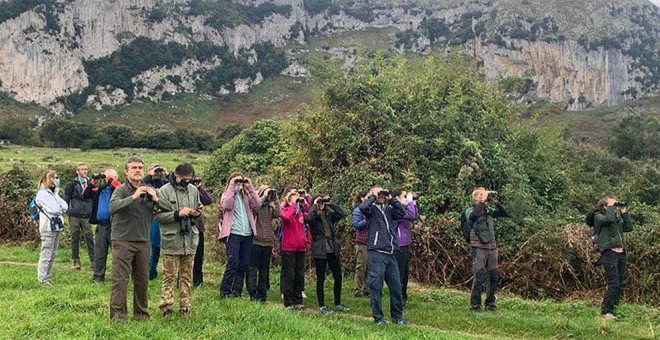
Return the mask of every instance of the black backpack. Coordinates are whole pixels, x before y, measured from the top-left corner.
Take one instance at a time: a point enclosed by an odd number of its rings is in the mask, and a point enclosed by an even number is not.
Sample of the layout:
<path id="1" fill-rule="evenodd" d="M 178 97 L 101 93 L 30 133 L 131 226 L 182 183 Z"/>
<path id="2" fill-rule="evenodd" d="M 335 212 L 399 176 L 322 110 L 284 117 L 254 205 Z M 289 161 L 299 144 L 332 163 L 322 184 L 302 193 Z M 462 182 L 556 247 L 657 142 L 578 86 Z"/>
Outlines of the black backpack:
<path id="1" fill-rule="evenodd" d="M 596 230 L 595 221 L 595 215 L 600 212 L 599 209 L 595 209 L 595 210 L 587 214 L 585 218 L 585 224 L 590 227 L 591 235 L 591 239 L 593 243 L 595 250 L 598 251 L 599 249 L 599 234 L 600 230 Z"/>
<path id="2" fill-rule="evenodd" d="M 469 216 L 472 212 L 473 208 L 466 208 L 461 215 L 460 220 L 460 230 L 463 236 L 464 240 L 468 243 L 470 243 L 470 232 L 472 228 L 471 221 L 470 223 Z"/>

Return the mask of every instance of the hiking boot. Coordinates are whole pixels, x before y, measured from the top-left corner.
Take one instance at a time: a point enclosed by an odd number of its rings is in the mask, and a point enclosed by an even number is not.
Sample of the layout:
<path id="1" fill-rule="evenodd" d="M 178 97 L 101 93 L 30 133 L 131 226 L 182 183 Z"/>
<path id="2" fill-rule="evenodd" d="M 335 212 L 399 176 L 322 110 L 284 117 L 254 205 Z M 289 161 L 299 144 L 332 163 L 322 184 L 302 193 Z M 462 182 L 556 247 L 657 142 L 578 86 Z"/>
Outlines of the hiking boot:
<path id="1" fill-rule="evenodd" d="M 41 285 L 47 286 L 51 286 L 53 285 L 51 281 L 43 281 L 45 282 L 40 282 Z"/>
<path id="2" fill-rule="evenodd" d="M 470 311 L 476 312 L 480 312 L 482 311 L 481 306 L 477 305 L 474 305 L 470 306 Z"/>
<path id="3" fill-rule="evenodd" d="M 398 325 L 407 325 L 407 321 L 406 320 L 402 318 L 403 319 L 399 319 L 394 322 Z"/>
<path id="4" fill-rule="evenodd" d="M 76 270 L 81 270 L 81 265 L 80 260 L 73 260 L 73 268 Z"/>
<path id="5" fill-rule="evenodd" d="M 350 311 L 350 309 L 340 304 L 341 305 L 336 305 L 335 304 L 334 311 L 339 312 L 346 312 Z"/>
<path id="6" fill-rule="evenodd" d="M 374 321 L 375 325 L 379 326 L 383 326 L 386 325 L 386 321 L 384 320 L 377 320 L 379 321 Z"/>
<path id="7" fill-rule="evenodd" d="M 173 313 L 174 312 L 170 309 L 167 309 L 163 311 L 162 312 L 163 317 L 167 317 L 172 315 Z"/>
<path id="8" fill-rule="evenodd" d="M 100 284 L 104 282 L 104 279 L 103 278 L 95 277 L 92 280 L 93 284 L 94 283 Z"/>
<path id="9" fill-rule="evenodd" d="M 611 313 L 601 314 L 601 319 L 607 321 L 614 321 L 618 318 Z"/>
<path id="10" fill-rule="evenodd" d="M 189 308 L 180 308 L 178 312 L 179 316 L 185 316 L 189 315 L 190 312 Z"/>
<path id="11" fill-rule="evenodd" d="M 325 306 L 323 306 L 319 308 L 319 313 L 323 315 L 328 315 L 333 313 L 333 311 L 329 309 Z"/>
<path id="12" fill-rule="evenodd" d="M 485 307 L 485 310 L 488 311 L 493 312 L 497 310 L 497 306 L 495 305 L 489 305 Z"/>
<path id="13" fill-rule="evenodd" d="M 305 308 L 305 306 L 301 304 L 295 304 L 297 305 L 293 305 L 293 308 L 296 310 L 304 310 Z"/>

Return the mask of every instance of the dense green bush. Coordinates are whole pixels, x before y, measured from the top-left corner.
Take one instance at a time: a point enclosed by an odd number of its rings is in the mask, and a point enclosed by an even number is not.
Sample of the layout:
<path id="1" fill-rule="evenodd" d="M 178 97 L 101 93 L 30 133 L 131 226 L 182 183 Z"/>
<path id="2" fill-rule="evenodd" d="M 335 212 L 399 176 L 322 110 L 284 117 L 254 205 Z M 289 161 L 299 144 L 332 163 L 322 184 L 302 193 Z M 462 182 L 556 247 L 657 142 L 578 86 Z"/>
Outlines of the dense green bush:
<path id="1" fill-rule="evenodd" d="M 611 152 L 621 157 L 627 157 L 631 159 L 641 159 L 643 158 L 652 159 L 660 157 L 660 121 L 656 118 L 652 116 L 646 117 L 634 116 L 624 118 L 613 130 L 608 145 Z"/>
<path id="2" fill-rule="evenodd" d="M 657 205 L 659 193 L 657 164 L 636 162 L 565 140 L 563 129 L 535 129 L 508 100 L 497 84 L 485 83 L 467 61 L 454 57 L 446 59 L 435 56 L 414 60 L 377 56 L 363 59 L 357 69 L 347 74 L 330 72 L 318 108 L 302 110 L 303 121 L 290 122 L 261 121 L 243 131 L 213 154 L 207 173 L 210 181 L 221 188 L 231 170 L 241 170 L 258 181 L 281 188 L 290 185 L 306 187 L 313 192 L 328 193 L 348 210 L 354 192 L 379 184 L 389 188 L 401 186 L 418 194 L 424 220 L 414 225 L 410 276 L 417 280 L 447 285 L 467 285 L 471 276 L 468 251 L 457 229 L 459 212 L 468 205 L 472 187 L 483 186 L 498 190 L 512 217 L 497 221 L 497 232 L 502 258 L 502 285 L 509 290 L 526 296 L 560 298 L 582 293 L 590 294 L 604 287 L 602 269 L 595 264 L 587 229 L 581 222 L 600 197 L 611 195 L 630 201 L 636 231 L 628 236 L 631 251 L 628 299 L 653 304 L 660 303 L 654 291 L 660 290 L 660 281 L 656 279 L 660 254 L 654 245 L 660 243 L 660 234 L 655 227 L 660 219 Z M 352 263 L 352 232 L 348 220 L 340 225 L 346 263 Z"/>

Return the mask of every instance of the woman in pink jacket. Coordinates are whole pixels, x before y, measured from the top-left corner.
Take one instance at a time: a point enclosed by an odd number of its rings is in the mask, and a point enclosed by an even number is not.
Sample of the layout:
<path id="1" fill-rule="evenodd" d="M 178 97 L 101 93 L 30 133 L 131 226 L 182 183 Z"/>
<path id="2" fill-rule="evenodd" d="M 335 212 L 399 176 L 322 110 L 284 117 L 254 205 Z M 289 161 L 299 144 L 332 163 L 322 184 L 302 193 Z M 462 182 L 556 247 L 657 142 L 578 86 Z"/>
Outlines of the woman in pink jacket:
<path id="1" fill-rule="evenodd" d="M 306 229 L 305 224 L 305 219 L 309 210 L 310 206 L 305 197 L 303 197 L 297 190 L 292 190 L 285 194 L 285 203 L 282 208 L 282 232 L 281 251 L 282 273 L 283 278 L 282 283 L 282 290 L 284 294 L 284 306 L 288 309 L 300 309 L 304 308 L 302 301 L 302 293 L 304 286 L 305 252 L 309 243 L 309 234 Z"/>
<path id="2" fill-rule="evenodd" d="M 226 188 L 221 197 L 220 206 L 222 213 L 222 223 L 218 239 L 226 244 L 228 262 L 220 286 L 220 298 L 231 297 L 240 297 L 243 289 L 244 278 L 249 266 L 249 259 L 253 238 L 256 233 L 256 222 L 251 210 L 260 208 L 261 201 L 250 180 L 246 178 L 239 172 L 234 172 L 229 176 Z"/>

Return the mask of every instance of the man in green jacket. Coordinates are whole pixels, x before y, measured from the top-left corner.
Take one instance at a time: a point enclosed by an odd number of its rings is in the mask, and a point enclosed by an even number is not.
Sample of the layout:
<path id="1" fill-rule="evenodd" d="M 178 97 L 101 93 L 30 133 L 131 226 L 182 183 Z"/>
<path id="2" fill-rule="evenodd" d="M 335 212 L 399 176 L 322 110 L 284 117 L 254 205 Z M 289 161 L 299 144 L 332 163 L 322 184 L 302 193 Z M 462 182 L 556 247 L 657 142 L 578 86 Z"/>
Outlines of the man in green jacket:
<path id="1" fill-rule="evenodd" d="M 601 316 L 605 319 L 612 320 L 616 318 L 613 314 L 614 310 L 620 299 L 626 271 L 626 245 L 624 241 L 623 233 L 632 231 L 633 229 L 628 211 L 625 204 L 609 197 L 605 197 L 599 201 L 598 206 L 599 210 L 594 217 L 594 223 L 598 237 L 598 245 L 601 256 L 601 261 L 605 270 L 608 286 L 601 307 Z"/>
<path id="2" fill-rule="evenodd" d="M 194 256 L 199 242 L 199 232 L 193 220 L 201 216 L 201 208 L 198 189 L 190 183 L 194 176 L 194 170 L 191 164 L 183 163 L 176 167 L 173 180 L 159 189 L 158 194 L 161 200 L 161 211 L 156 214 L 155 219 L 160 224 L 161 252 L 164 256 L 162 289 L 160 309 L 164 316 L 171 315 L 174 301 L 173 296 L 173 288 L 175 280 L 179 277 L 180 300 L 179 307 L 179 316 L 188 315 L 190 306 L 190 289 Z"/>

